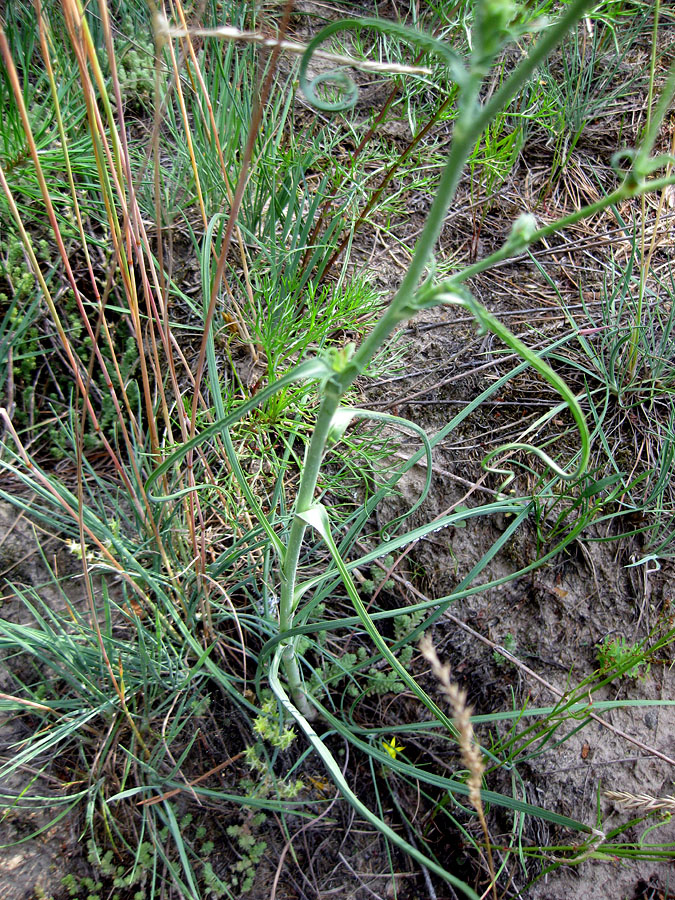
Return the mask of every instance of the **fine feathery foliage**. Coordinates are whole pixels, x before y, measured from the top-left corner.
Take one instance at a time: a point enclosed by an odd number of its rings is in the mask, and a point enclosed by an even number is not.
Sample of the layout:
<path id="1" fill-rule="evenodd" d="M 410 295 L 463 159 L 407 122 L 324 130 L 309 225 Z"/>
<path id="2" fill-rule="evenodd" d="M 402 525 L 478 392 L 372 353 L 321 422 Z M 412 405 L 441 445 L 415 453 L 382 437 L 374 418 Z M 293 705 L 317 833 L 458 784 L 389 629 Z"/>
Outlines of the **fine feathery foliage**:
<path id="1" fill-rule="evenodd" d="M 0 618 L 0 644 L 12 689 L 0 694 L 0 707 L 22 719 L 22 732 L 0 778 L 51 768 L 60 785 L 53 821 L 80 809 L 94 862 L 113 896 L 237 897 L 249 891 L 265 858 L 266 813 L 309 820 L 330 809 L 316 786 L 318 765 L 358 815 L 427 873 L 474 900 L 529 855 L 549 859 L 545 847 L 523 848 L 522 823 L 530 816 L 575 834 L 550 868 L 624 852 L 621 835 L 525 801 L 513 776 L 513 794 L 490 789 L 490 776 L 506 763 L 511 770 L 592 720 L 585 698 L 613 679 L 631 675 L 673 635 L 658 635 L 636 648 L 603 646 L 600 669 L 552 708 L 511 710 L 473 719 L 484 727 L 510 722 L 511 731 L 480 747 L 463 696 L 425 643 L 453 715 L 427 691 L 413 664 L 419 641 L 457 600 L 532 571 L 549 561 L 594 522 L 648 512 L 646 561 L 662 559 L 675 529 L 670 480 L 673 458 L 672 314 L 644 301 L 652 287 L 648 239 L 622 219 L 622 204 L 675 185 L 671 156 L 654 154 L 660 127 L 675 95 L 675 64 L 650 96 L 650 118 L 635 149 L 616 149 L 609 189 L 546 225 L 528 211 L 516 217 L 501 248 L 459 268 L 433 255 L 466 167 L 474 199 L 489 197 L 505 182 L 534 124 L 553 135 L 554 161 L 542 203 L 555 188 L 587 121 L 616 113 L 631 85 L 613 86 L 629 45 L 620 12 L 591 0 L 517 5 L 508 0 L 453 4 L 429 3 L 433 30 L 378 18 L 340 18 L 302 44 L 289 38 L 292 2 L 273 20 L 267 4 L 206 2 L 197 14 L 175 0 L 162 12 L 151 3 L 11 3 L 0 25 L 0 206 L 1 498 L 62 545 L 81 577 L 67 582 L 44 553 L 48 591 L 14 584 L 7 600 L 18 613 Z M 580 333 L 569 310 L 570 336 L 532 349 L 476 298 L 469 280 L 608 210 L 632 244 L 623 270 L 608 277 L 597 341 Z M 400 327 L 435 307 L 461 312 L 512 352 L 516 363 L 432 435 L 400 416 L 359 406 L 361 379 L 406 370 Z M 528 432 L 483 455 L 493 497 L 481 506 L 459 505 L 425 525 L 412 524 L 430 491 L 434 449 L 502 388 L 528 369 L 550 390 L 550 405 Z M 412 586 L 396 609 L 377 599 L 390 590 L 397 557 L 435 531 L 495 517 L 508 522 L 502 535 L 447 597 L 416 599 Z M 356 236 L 377 212 L 387 224 L 398 201 L 397 176 L 433 193 L 397 292 L 386 298 L 352 255 Z M 381 804 L 394 776 L 415 787 L 442 820 L 459 829 L 489 870 L 479 886 L 428 849 L 423 835 L 391 826 Z M 404 154 L 386 161 L 373 129 L 345 156 L 344 135 L 361 136 L 350 117 L 359 97 L 346 65 L 400 81 L 413 136 Z M 361 727 L 353 711 L 370 697 L 404 690 L 416 700 L 418 721 L 406 726 L 417 741 L 433 740 L 458 767 L 451 775 L 405 753 L 407 732 Z M 615 403 L 641 412 L 651 402 L 656 464 L 628 473 L 605 436 Z M 538 523 L 542 552 L 519 570 L 486 584 L 479 576 L 529 517 Z M 431 124 L 452 121 L 450 145 L 435 149 L 433 178 L 411 164 L 425 115 Z M 422 492 L 409 509 L 385 522 L 379 512 L 420 460 L 428 472 Z M 339 751 L 347 748 L 372 768 L 371 799 L 357 794 Z M 229 859 L 213 847 L 205 811 L 227 811 Z M 500 810 L 507 824 L 497 872 L 488 830 L 488 811 Z M 647 816 L 671 801 L 615 796 Z M 549 70 L 551 54 L 565 43 L 563 82 Z M 645 842 L 630 852 L 661 859 L 668 848 Z M 38 804 L 36 785 L 3 805 Z M 587 15 L 596 26 L 588 42 L 577 26 Z M 641 280 L 640 302 L 630 300 L 634 271 Z M 70 877 L 67 891 L 100 890 Z M 582 379 L 571 387 L 551 363 Z M 521 472 L 531 476 L 534 493 L 522 490 Z M 466 823 L 477 813 L 484 838 Z M 474 217 L 477 237 L 489 207 Z M 416 452 L 400 451 L 412 435 Z M 502 665 L 514 655 L 498 647 Z"/>

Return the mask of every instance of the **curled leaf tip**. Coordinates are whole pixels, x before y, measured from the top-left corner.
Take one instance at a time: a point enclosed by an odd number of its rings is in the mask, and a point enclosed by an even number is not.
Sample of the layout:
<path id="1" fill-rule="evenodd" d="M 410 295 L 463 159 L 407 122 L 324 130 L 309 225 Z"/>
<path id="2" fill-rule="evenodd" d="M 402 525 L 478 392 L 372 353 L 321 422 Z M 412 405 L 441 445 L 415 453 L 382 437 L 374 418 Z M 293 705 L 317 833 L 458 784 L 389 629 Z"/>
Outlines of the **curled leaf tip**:
<path id="1" fill-rule="evenodd" d="M 318 53 L 319 45 L 336 32 L 352 31 L 359 32 L 363 29 L 370 28 L 382 35 L 391 35 L 439 58 L 447 68 L 453 81 L 461 86 L 467 78 L 467 70 L 460 56 L 445 42 L 401 24 L 373 18 L 339 20 L 325 27 L 310 42 L 302 57 L 299 72 L 299 86 L 309 102 L 319 110 L 330 112 L 344 111 L 354 106 L 358 98 L 358 89 L 355 83 L 344 71 L 336 70 L 320 73 L 312 78 L 308 78 L 308 69 L 313 56 Z M 421 71 L 406 66 L 396 67 L 399 72 Z M 348 65 L 359 65 L 358 61 L 345 60 Z"/>

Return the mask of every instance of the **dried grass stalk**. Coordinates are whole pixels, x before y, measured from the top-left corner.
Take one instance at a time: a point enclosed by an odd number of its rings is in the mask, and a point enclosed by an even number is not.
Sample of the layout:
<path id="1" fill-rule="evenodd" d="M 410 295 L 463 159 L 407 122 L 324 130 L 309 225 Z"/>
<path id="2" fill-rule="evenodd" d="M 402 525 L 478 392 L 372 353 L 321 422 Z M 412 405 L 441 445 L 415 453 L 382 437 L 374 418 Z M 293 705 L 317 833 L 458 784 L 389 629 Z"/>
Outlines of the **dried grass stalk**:
<path id="1" fill-rule="evenodd" d="M 447 697 L 453 711 L 453 720 L 459 734 L 459 746 L 462 759 L 470 773 L 467 783 L 469 790 L 469 800 L 476 810 L 482 809 L 480 791 L 484 769 L 482 758 L 476 747 L 471 719 L 472 710 L 466 703 L 468 693 L 450 680 L 450 666 L 440 662 L 432 642 L 427 636 L 420 641 L 420 650 L 427 661 L 431 664 L 433 673 L 440 684 L 442 693 Z"/>
<path id="2" fill-rule="evenodd" d="M 476 810 L 485 837 L 486 851 L 493 895 L 496 900 L 496 880 L 489 833 L 484 813 L 480 791 L 484 769 L 483 760 L 475 741 L 471 720 L 472 710 L 466 703 L 467 693 L 450 679 L 451 670 L 449 664 L 441 664 L 431 639 L 424 636 L 419 645 L 421 653 L 431 665 L 434 676 L 439 681 L 442 693 L 447 697 L 453 712 L 453 721 L 458 733 L 458 742 L 462 759 L 469 772 L 467 783 L 469 790 L 469 800 Z"/>

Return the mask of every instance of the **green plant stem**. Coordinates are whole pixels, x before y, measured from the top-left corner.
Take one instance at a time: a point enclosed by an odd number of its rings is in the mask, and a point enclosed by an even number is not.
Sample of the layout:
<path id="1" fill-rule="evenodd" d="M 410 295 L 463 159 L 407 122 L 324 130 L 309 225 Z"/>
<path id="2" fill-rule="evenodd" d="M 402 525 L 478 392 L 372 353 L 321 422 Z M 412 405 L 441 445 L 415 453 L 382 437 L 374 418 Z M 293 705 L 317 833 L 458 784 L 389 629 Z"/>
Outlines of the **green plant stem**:
<path id="1" fill-rule="evenodd" d="M 527 248 L 552 234 L 619 203 L 625 200 L 647 193 L 660 190 L 675 183 L 675 174 L 636 183 L 627 179 L 621 186 L 605 197 L 549 224 L 533 232 L 527 243 L 516 247 L 507 241 L 503 246 L 488 256 L 467 267 L 446 280 L 445 285 L 450 289 L 491 268 L 496 264 L 527 250 Z"/>
<path id="2" fill-rule="evenodd" d="M 478 900 L 478 896 L 472 888 L 420 852 L 417 848 L 407 842 L 377 816 L 354 794 L 344 777 L 337 762 L 309 723 L 306 716 L 300 715 L 287 696 L 278 677 L 280 655 L 277 651 L 270 667 L 269 680 L 274 692 L 286 711 L 299 725 L 311 743 L 345 798 L 364 819 L 372 824 L 393 843 L 445 881 L 460 890 L 471 900 Z"/>
<path id="3" fill-rule="evenodd" d="M 637 310 L 631 333 L 628 366 L 629 378 L 634 376 L 637 362 L 638 348 L 647 275 L 647 260 L 645 256 L 646 228 L 646 202 L 643 194 L 641 205 L 641 241 L 640 239 L 642 263 L 638 288 Z M 650 63 L 649 84 L 646 115 L 645 137 L 651 134 L 652 110 L 656 64 L 657 41 L 660 6 L 660 0 L 655 0 L 654 17 Z"/>
<path id="4" fill-rule="evenodd" d="M 437 191 L 422 232 L 418 240 L 410 266 L 394 298 L 352 359 L 327 382 L 317 421 L 306 456 L 281 573 L 280 628 L 282 633 L 292 627 L 297 571 L 306 525 L 300 517 L 312 504 L 324 451 L 335 413 L 344 394 L 401 322 L 413 316 L 419 309 L 415 302 L 419 283 L 424 275 L 467 160 L 484 129 L 499 111 L 504 110 L 529 79 L 540 63 L 554 48 L 594 0 L 573 0 L 562 17 L 543 34 L 529 54 L 486 105 L 481 106 L 477 100 L 486 60 L 478 60 L 460 93 L 461 110 L 455 127 L 451 149 Z M 284 654 L 284 664 L 292 697 L 303 714 L 309 715 L 309 709 L 299 677 L 294 642 L 290 642 Z"/>
<path id="5" fill-rule="evenodd" d="M 328 434 L 342 395 L 330 380 L 322 401 L 317 420 L 307 452 L 301 478 L 291 527 L 281 569 L 281 592 L 279 614 L 279 627 L 282 634 L 292 628 L 295 605 L 295 592 L 299 560 L 307 524 L 299 515 L 308 510 L 312 503 Z M 295 652 L 295 640 L 286 645 L 283 655 L 284 667 L 293 699 L 303 716 L 311 720 L 315 715 L 314 709 L 309 706 L 305 696 Z"/>

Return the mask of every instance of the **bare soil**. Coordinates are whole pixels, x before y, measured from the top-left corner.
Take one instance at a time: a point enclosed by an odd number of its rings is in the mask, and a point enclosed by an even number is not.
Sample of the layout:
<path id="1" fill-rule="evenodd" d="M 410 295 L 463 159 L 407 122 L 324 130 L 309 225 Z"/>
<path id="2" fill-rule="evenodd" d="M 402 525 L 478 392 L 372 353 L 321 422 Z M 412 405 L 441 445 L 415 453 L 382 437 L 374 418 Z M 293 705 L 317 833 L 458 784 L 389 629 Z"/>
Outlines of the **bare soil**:
<path id="1" fill-rule="evenodd" d="M 83 855 L 78 842 L 77 818 L 67 816 L 55 822 L 64 808 L 59 802 L 63 795 L 58 779 L 50 779 L 48 772 L 37 777 L 24 767 L 19 767 L 2 781 L 3 811 L 0 819 L 0 896 L 5 900 L 39 900 L 62 895 L 61 879 L 67 874 L 78 870 L 77 860 Z M 40 532 L 11 505 L 1 502 L 0 507 L 0 613 L 5 620 L 29 626 L 35 624 L 24 604 L 16 596 L 14 589 L 34 589 L 43 601 L 56 611 L 65 612 L 63 596 L 55 587 L 42 556 L 72 573 L 72 564 L 61 551 L 61 543 Z M 5 765 L 15 757 L 32 733 L 30 723 L 20 716 L 2 715 L 0 719 L 0 765 Z M 15 677 L 31 681 L 34 676 L 29 660 L 7 658 L 3 651 L 0 657 L 0 692 L 7 695 L 17 695 Z M 82 593 L 74 573 L 63 585 L 72 603 L 80 603 Z M 40 801 L 23 799 L 26 793 L 40 797 Z"/>
<path id="2" fill-rule="evenodd" d="M 503 585 L 483 591 L 451 607 L 452 621 L 440 621 L 433 630 L 440 657 L 448 661 L 478 715 L 511 708 L 552 706 L 598 668 L 597 645 L 607 636 L 622 636 L 636 642 L 669 622 L 673 596 L 673 565 L 668 563 L 646 575 L 645 567 L 627 568 L 640 550 L 633 538 L 601 544 L 599 531 L 591 526 L 580 538 L 541 569 Z M 519 768 L 524 799 L 609 832 L 634 818 L 632 812 L 604 796 L 605 790 L 660 797 L 672 793 L 675 720 L 673 707 L 637 707 L 598 713 L 598 719 L 558 745 L 557 741 Z M 675 878 L 674 860 L 630 862 L 589 860 L 578 865 L 560 868 L 525 891 L 522 876 L 516 875 L 503 896 L 548 900 L 591 897 L 627 900 L 643 896 L 641 886 L 647 885 L 655 896 L 666 896 Z M 431 597 L 446 597 L 498 539 L 509 520 L 468 519 L 465 527 L 438 532 L 418 542 L 405 561 L 408 576 Z M 481 481 L 481 469 L 468 458 L 463 434 L 455 445 L 448 439 L 434 454 L 435 469 L 430 497 L 410 522 L 413 526 L 429 521 L 461 503 L 473 505 L 470 484 Z M 422 375 L 396 384 L 397 397 L 420 395 L 437 361 L 459 359 L 458 371 L 467 352 L 462 327 L 436 323 L 434 314 L 427 314 L 427 322 L 410 334 L 412 359 Z M 593 695 L 593 700 L 672 698 L 675 682 L 670 651 L 638 678 L 624 678 Z M 450 381 L 451 366 L 443 365 L 432 378 L 443 386 L 424 395 L 440 401 L 422 406 L 397 401 L 397 412 L 433 430 L 441 425 L 447 399 L 464 402 L 467 392 L 479 391 L 481 379 Z M 539 554 L 535 524 L 528 520 L 478 578 L 478 583 L 499 579 L 527 565 Z M 400 498 L 384 503 L 383 522 L 412 504 L 423 488 L 423 466 L 407 475 Z M 541 821 L 530 837 L 543 844 L 556 844 L 555 833 Z M 508 644 L 522 665 L 510 664 L 494 648 Z M 491 410 L 480 410 L 478 424 L 465 430 L 475 440 Z M 675 826 L 666 823 L 657 831 L 662 841 L 675 841 Z M 648 828 L 645 824 L 625 830 L 625 841 L 637 840 Z M 503 773 L 492 786 L 508 793 L 511 774 Z"/>
<path id="3" fill-rule="evenodd" d="M 432 630 L 440 657 L 449 661 L 478 715 L 527 706 L 550 706 L 598 669 L 597 644 L 607 636 L 622 636 L 633 643 L 670 626 L 673 613 L 673 565 L 629 567 L 642 553 L 638 537 L 602 542 L 609 535 L 591 527 L 557 557 L 537 571 L 459 602 Z M 608 712 L 562 742 L 548 746 L 514 770 L 495 773 L 491 789 L 517 792 L 520 797 L 608 832 L 633 818 L 632 813 L 604 796 L 607 790 L 658 797 L 673 793 L 673 770 L 675 713 L 672 707 L 634 707 Z M 343 802 L 336 799 L 312 822 L 291 823 L 292 843 L 279 822 L 270 822 L 264 836 L 269 846 L 250 896 L 254 900 L 270 898 L 449 900 L 455 895 L 408 860 L 393 854 L 391 866 L 381 838 L 356 820 Z M 495 340 L 477 335 L 468 317 L 444 309 L 423 314 L 399 338 L 408 344 L 406 373 L 360 384 L 364 404 L 408 417 L 433 433 L 505 371 L 508 361 Z M 439 256 L 458 250 L 464 258 L 483 255 L 501 244 L 518 212 L 535 209 L 542 220 L 552 219 L 598 195 L 592 172 L 612 178 L 609 162 L 618 135 L 605 121 L 592 123 L 549 194 L 544 189 L 553 151 L 545 135 L 535 134 L 509 180 L 484 214 L 473 207 L 469 179 L 463 182 L 441 238 Z M 530 260 L 514 260 L 470 285 L 478 297 L 526 340 L 553 340 L 568 327 L 559 296 L 578 312 L 580 291 L 590 312 L 599 310 L 602 275 L 593 245 L 616 226 L 609 214 L 566 234 L 559 244 L 536 253 L 559 295 Z M 2 787 L 18 801 L 0 823 L 0 900 L 63 900 L 62 875 L 89 872 L 82 850 L 80 812 L 40 831 L 53 818 L 59 787 L 41 777 L 42 805 L 22 807 L 20 795 L 30 773 L 18 770 Z M 499 484 L 485 478 L 480 463 L 487 452 L 519 433 L 553 402 L 548 388 L 529 375 L 520 377 L 471 416 L 435 451 L 432 492 L 411 523 L 420 524 L 460 503 L 472 505 L 494 496 Z M 675 895 L 674 861 L 598 860 L 590 854 L 587 860 L 563 867 L 525 887 L 542 869 L 541 862 L 529 861 L 528 875 L 507 863 L 513 877 L 500 879 L 500 897 L 527 900 L 664 900 Z M 508 520 L 491 517 L 429 536 L 410 551 L 396 572 L 430 598 L 448 595 L 509 526 Z M 12 584 L 33 587 L 55 608 L 63 608 L 63 598 L 48 587 L 50 579 L 37 547 L 51 560 L 58 549 L 10 507 L 0 506 L 0 564 L 3 618 L 27 622 L 25 610 L 12 594 Z M 373 281 L 384 290 L 395 288 L 405 271 L 405 255 L 376 224 L 356 242 L 353 252 L 354 269 L 366 263 Z M 625 677 L 591 699 L 672 699 L 673 657 L 666 650 L 639 679 Z M 542 553 L 535 520 L 528 520 L 478 577 L 484 583 L 525 567 Z M 456 834 L 431 834 L 435 850 L 460 877 L 486 883 L 478 862 Z M 214 868 L 226 871 L 234 856 L 224 829 L 235 814 L 205 809 L 215 843 Z M 389 500 L 378 513 L 383 524 L 416 500 L 424 479 L 421 465 L 405 478 L 400 497 Z M 372 716 L 396 722 L 415 719 L 418 712 L 413 698 L 402 696 L 373 705 Z M 396 227 L 401 243 L 413 243 L 431 198 L 419 194 Z M 0 723 L 0 761 L 13 757 L 25 733 L 25 722 L 10 716 Z M 542 823 L 526 822 L 522 841 L 546 846 L 570 839 Z M 399 783 L 397 801 L 413 821 L 427 810 L 406 786 Z M 355 783 L 375 805 L 370 772 L 357 760 Z M 507 837 L 507 823 L 494 812 L 490 821 L 494 846 Z M 0 690 L 12 694 L 14 662 L 8 660 L 0 674 Z M 635 427 L 616 415 L 630 450 L 635 445 Z M 666 821 L 657 831 L 660 841 L 675 841 L 675 824 Z M 405 143 L 405 127 L 394 121 L 385 136 Z M 364 114 L 384 99 L 375 88 L 362 103 Z M 673 241 L 665 233 L 657 249 L 665 265 Z M 65 585 L 71 603 L 82 602 L 74 576 Z M 406 831 L 392 802 L 384 812 L 393 826 Z M 648 828 L 643 823 L 625 831 L 626 841 L 636 841 Z M 495 647 L 512 646 L 517 665 L 500 657 Z M 575 449 L 561 416 L 562 441 Z M 335 798 L 329 785 L 321 801 Z M 527 475 L 521 475 L 517 487 L 527 487 Z M 485 727 L 478 736 L 490 743 Z M 57 553 L 63 572 L 68 563 Z M 417 661 L 421 678 L 429 675 Z"/>

